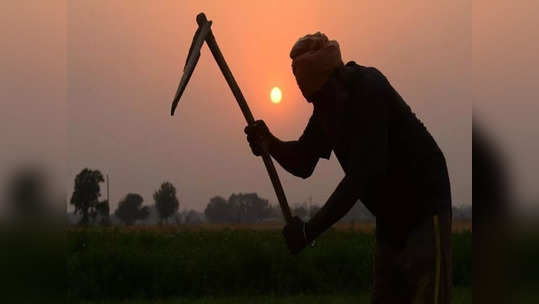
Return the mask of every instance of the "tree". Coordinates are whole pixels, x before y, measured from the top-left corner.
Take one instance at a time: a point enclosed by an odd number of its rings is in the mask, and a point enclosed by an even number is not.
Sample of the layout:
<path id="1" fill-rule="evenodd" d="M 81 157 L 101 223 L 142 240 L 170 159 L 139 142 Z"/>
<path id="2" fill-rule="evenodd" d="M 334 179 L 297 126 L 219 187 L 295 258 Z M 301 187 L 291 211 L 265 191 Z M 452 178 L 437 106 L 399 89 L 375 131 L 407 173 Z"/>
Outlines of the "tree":
<path id="1" fill-rule="evenodd" d="M 95 209 L 96 209 L 97 216 L 99 220 L 98 224 L 105 226 L 107 226 L 111 224 L 110 219 L 110 209 L 108 200 L 103 200 L 97 204 Z"/>
<path id="2" fill-rule="evenodd" d="M 258 222 L 272 215 L 272 209 L 267 200 L 259 197 L 256 193 L 237 194 L 233 194 L 229 197 L 228 201 L 219 196 L 213 197 L 208 204 L 204 212 L 207 218 L 210 222 L 223 223 L 253 223 Z"/>
<path id="3" fill-rule="evenodd" d="M 74 190 L 69 204 L 75 205 L 75 214 L 82 214 L 82 218 L 79 224 L 86 225 L 90 222 L 90 218 L 95 218 L 97 214 L 97 210 L 96 208 L 99 202 L 98 199 L 100 195 L 100 188 L 99 184 L 104 181 L 103 176 L 99 170 L 92 170 L 85 168 L 76 176 L 75 181 Z"/>
<path id="4" fill-rule="evenodd" d="M 231 217 L 231 210 L 228 205 L 226 200 L 220 196 L 216 196 L 211 198 L 205 209 L 204 213 L 206 217 L 210 222 L 217 223 L 223 223 L 229 221 Z"/>
<path id="5" fill-rule="evenodd" d="M 121 220 L 128 226 L 132 225 L 135 221 L 147 218 L 149 214 L 149 210 L 148 207 L 142 207 L 143 199 L 139 194 L 133 193 L 129 193 L 120 201 L 118 207 L 115 212 L 115 215 Z"/>
<path id="6" fill-rule="evenodd" d="M 302 219 L 302 220 L 306 220 L 309 214 L 309 211 L 305 204 L 297 204 L 293 209 L 292 211 L 293 215 L 298 217 Z"/>
<path id="7" fill-rule="evenodd" d="M 276 220 L 283 220 L 283 217 L 282 212 L 279 205 L 270 205 L 269 208 L 270 209 L 269 212 L 268 218 L 272 218 Z"/>
<path id="8" fill-rule="evenodd" d="M 452 208 L 453 209 L 452 214 L 453 214 L 453 218 L 456 219 L 463 220 L 461 219 L 468 220 L 472 219 L 472 207 L 471 205 L 465 206 L 467 205 L 463 206 L 454 205 Z"/>
<path id="9" fill-rule="evenodd" d="M 153 200 L 154 198 L 156 208 L 159 214 L 161 224 L 164 219 L 165 220 L 173 214 L 176 213 L 179 207 L 179 202 L 176 196 L 176 188 L 169 182 L 165 182 L 161 184 L 160 189 L 153 194 Z"/>
<path id="10" fill-rule="evenodd" d="M 232 194 L 229 198 L 228 202 L 231 207 L 237 211 L 235 212 L 236 218 L 236 222 L 243 223 L 253 223 L 258 222 L 267 217 L 271 214 L 270 206 L 269 205 L 268 200 L 259 197 L 257 193 L 246 193 L 244 194 L 240 193 L 238 194 Z"/>
<path id="11" fill-rule="evenodd" d="M 194 210 L 190 210 L 186 212 L 185 211 L 184 220 L 185 224 L 198 224 L 203 222 L 203 218 L 202 214 Z"/>
<path id="12" fill-rule="evenodd" d="M 356 203 L 348 212 L 344 217 L 340 219 L 340 222 L 344 223 L 345 222 L 357 221 L 364 222 L 371 222 L 375 220 L 375 218 L 373 214 L 367 209 L 365 205 L 359 202 L 356 202 Z"/>
<path id="13" fill-rule="evenodd" d="M 321 208 L 317 205 L 311 205 L 309 211 L 309 218 L 313 218 L 318 212 Z"/>

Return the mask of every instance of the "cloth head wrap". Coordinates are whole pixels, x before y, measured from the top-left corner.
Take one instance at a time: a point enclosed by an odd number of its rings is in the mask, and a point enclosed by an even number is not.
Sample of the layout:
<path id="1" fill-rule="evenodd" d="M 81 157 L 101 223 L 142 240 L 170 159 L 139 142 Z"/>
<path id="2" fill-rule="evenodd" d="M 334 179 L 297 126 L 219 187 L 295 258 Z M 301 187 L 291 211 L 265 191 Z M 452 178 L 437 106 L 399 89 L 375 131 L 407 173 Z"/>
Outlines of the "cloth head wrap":
<path id="1" fill-rule="evenodd" d="M 335 69 L 343 65 L 341 57 L 340 48 L 338 42 L 334 40 L 328 40 L 327 36 L 319 32 L 304 36 L 297 41 L 292 48 L 290 54 L 292 60 L 292 69 L 298 85 L 305 98 L 309 99 L 315 92 L 321 88 Z"/>

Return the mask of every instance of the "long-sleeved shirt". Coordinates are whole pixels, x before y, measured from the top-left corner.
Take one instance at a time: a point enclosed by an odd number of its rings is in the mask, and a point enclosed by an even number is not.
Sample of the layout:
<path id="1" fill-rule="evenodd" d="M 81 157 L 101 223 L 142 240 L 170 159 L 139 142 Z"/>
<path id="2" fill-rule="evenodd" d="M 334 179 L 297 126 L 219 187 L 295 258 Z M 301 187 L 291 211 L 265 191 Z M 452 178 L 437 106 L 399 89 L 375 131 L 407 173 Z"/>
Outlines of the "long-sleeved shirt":
<path id="1" fill-rule="evenodd" d="M 272 154 L 283 167 L 293 174 L 305 178 L 311 175 L 320 157 L 328 160 L 333 150 L 345 174 L 342 180 L 321 210 L 307 224 L 310 238 L 314 239 L 348 212 L 358 199 L 376 216 L 378 234 L 397 243 L 403 240 L 407 233 L 420 218 L 451 207 L 450 188 L 444 156 L 433 138 L 403 99 L 377 69 L 361 66 L 351 61 L 334 72 L 325 84 L 310 100 L 314 105 L 313 113 L 302 136 L 297 141 L 281 142 L 269 149 Z"/>

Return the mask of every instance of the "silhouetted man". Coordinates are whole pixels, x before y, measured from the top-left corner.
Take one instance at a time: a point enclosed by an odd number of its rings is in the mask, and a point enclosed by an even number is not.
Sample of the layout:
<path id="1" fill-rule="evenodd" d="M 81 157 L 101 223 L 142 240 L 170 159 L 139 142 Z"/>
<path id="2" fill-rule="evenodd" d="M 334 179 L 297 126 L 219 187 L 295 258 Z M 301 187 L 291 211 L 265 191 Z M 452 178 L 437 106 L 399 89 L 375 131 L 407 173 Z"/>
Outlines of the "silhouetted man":
<path id="1" fill-rule="evenodd" d="M 373 303 L 450 303 L 451 253 L 450 242 L 451 220 L 451 200 L 449 180 L 444 156 L 434 139 L 383 75 L 375 68 L 360 66 L 353 62 L 343 64 L 338 43 L 330 40 L 323 34 L 318 33 L 300 38 L 291 49 L 292 69 L 298 85 L 307 101 L 313 105 L 313 113 L 301 137 L 296 141 L 282 141 L 272 135 L 262 120 L 246 127 L 247 138 L 255 155 L 259 155 L 264 148 L 290 173 L 303 178 L 311 176 L 319 158 L 329 159 L 332 150 L 346 174 L 326 203 L 315 216 L 305 223 L 297 217 L 282 230 L 290 251 L 295 255 L 346 214 L 359 199 L 377 218 Z"/>

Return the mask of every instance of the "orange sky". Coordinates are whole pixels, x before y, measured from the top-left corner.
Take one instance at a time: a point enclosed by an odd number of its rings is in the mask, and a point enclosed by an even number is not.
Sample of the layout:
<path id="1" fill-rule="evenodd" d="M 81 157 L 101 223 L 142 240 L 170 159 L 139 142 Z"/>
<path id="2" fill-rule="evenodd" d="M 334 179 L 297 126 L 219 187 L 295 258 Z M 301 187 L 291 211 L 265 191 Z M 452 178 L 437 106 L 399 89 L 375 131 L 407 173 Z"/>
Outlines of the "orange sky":
<path id="1" fill-rule="evenodd" d="M 34 0 L 25 2 L 13 1 L 0 1 L 0 35 L 2 39 L 0 50 L 0 99 L 1 103 L 0 120 L 0 218 L 3 214 L 3 200 L 5 200 L 5 181 L 14 169 L 27 164 L 42 166 L 51 174 L 56 191 L 64 192 L 64 183 L 58 181 L 65 181 L 67 156 L 66 145 L 67 124 L 66 115 L 66 32 L 67 10 L 63 2 L 49 3 Z"/>
<path id="2" fill-rule="evenodd" d="M 251 156 L 243 135 L 244 119 L 206 46 L 175 117 L 167 117 L 172 96 L 176 88 L 192 36 L 196 28 L 195 15 L 202 10 L 214 22 L 212 28 L 219 44 L 256 117 L 265 119 L 273 132 L 283 139 L 294 139 L 300 135 L 312 109 L 301 97 L 290 68 L 289 49 L 299 36 L 320 30 L 340 42 L 344 59 L 377 67 L 384 72 L 430 129 L 448 156 L 457 202 L 469 202 L 471 197 L 470 142 L 471 109 L 468 98 L 470 84 L 461 72 L 469 66 L 471 49 L 470 6 L 467 1 L 455 1 L 442 5 L 429 2 L 341 2 L 337 5 L 310 1 L 278 2 L 249 1 L 237 2 L 219 1 L 165 2 L 75 1 L 68 4 L 68 89 L 70 168 L 73 175 L 87 165 L 111 174 L 113 202 L 129 191 L 141 192 L 148 203 L 152 191 L 164 180 L 170 180 L 179 187 L 185 207 L 201 209 L 213 194 L 228 196 L 231 192 L 255 191 L 275 202 L 274 194 L 261 161 Z M 324 202 L 343 175 L 338 163 L 333 159 L 320 162 L 314 178 L 304 181 L 279 170 L 290 203 L 306 201 L 311 195 L 314 202 Z M 283 101 L 278 105 L 271 104 L 268 95 L 273 85 L 283 88 Z"/>
<path id="3" fill-rule="evenodd" d="M 424 122 L 445 152 L 448 160 L 456 204 L 471 202 L 471 79 L 472 41 L 471 2 L 465 1 L 214 1 L 70 1 L 62 9 L 46 9 L 37 1 L 33 4 L 44 12 L 46 27 L 31 23 L 24 32 L 32 33 L 37 29 L 49 29 L 59 37 L 61 51 L 49 51 L 43 61 L 64 64 L 65 69 L 54 75 L 54 79 L 66 81 L 52 92 L 64 92 L 66 103 L 53 101 L 55 107 L 32 108 L 37 111 L 64 113 L 63 121 L 67 127 L 67 193 L 72 191 L 72 179 L 84 167 L 96 168 L 111 175 L 111 199 L 113 207 L 126 192 L 139 192 L 150 205 L 152 193 L 164 179 L 173 182 L 179 189 L 182 208 L 202 209 L 213 194 L 227 196 L 233 192 L 256 192 L 276 203 L 275 196 L 261 160 L 252 156 L 243 134 L 244 120 L 209 50 L 204 45 L 201 58 L 174 117 L 169 116 L 170 104 L 178 83 L 191 39 L 196 28 L 195 15 L 203 10 L 213 23 L 213 32 L 256 118 L 264 118 L 275 135 L 285 139 L 295 139 L 300 135 L 311 112 L 311 106 L 302 99 L 290 69 L 289 51 L 296 38 L 319 30 L 339 41 L 344 59 L 379 68 Z M 302 202 L 312 196 L 313 202 L 324 203 L 344 174 L 333 155 L 329 161 L 320 161 L 313 177 L 305 181 L 278 169 L 290 203 Z M 283 90 L 283 101 L 277 105 L 270 103 L 269 92 L 274 85 Z M 62 93 L 51 94 L 51 99 L 61 100 Z M 36 94 L 27 101 L 35 104 Z M 22 66 L 22 58 L 12 69 Z M 25 70 L 26 75 L 34 75 L 31 70 Z M 16 25 L 18 18 L 9 21 Z"/>

